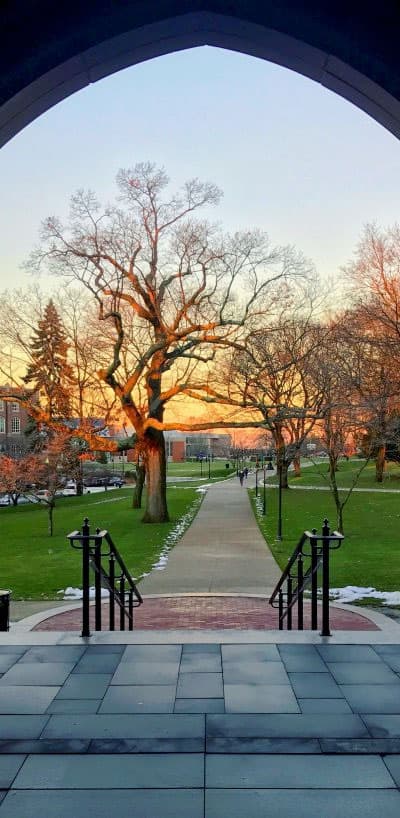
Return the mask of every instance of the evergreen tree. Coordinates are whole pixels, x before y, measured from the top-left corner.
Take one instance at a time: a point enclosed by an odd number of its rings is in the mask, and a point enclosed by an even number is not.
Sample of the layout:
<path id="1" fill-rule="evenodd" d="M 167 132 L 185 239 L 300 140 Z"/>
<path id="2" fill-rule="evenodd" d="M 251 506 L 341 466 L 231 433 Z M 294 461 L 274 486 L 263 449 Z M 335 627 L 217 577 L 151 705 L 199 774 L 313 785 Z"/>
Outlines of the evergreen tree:
<path id="1" fill-rule="evenodd" d="M 31 384 L 38 393 L 44 404 L 44 408 L 48 417 L 53 419 L 69 417 L 71 409 L 70 400 L 71 387 L 74 382 L 74 376 L 73 371 L 67 360 L 68 345 L 64 328 L 54 303 L 51 299 L 47 305 L 31 340 L 31 362 L 28 367 L 24 380 L 25 384 Z"/>

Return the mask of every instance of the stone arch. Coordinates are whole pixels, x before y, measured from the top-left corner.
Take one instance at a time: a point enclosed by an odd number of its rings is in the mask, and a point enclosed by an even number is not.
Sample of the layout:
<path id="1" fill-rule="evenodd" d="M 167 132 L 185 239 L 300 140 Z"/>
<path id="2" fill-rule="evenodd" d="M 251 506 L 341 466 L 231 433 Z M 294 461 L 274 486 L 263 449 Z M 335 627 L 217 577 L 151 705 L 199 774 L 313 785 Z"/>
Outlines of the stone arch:
<path id="1" fill-rule="evenodd" d="M 392 0 L 384 0 L 378 10 L 373 0 L 350 0 L 333 4 L 322 4 L 316 0 L 283 0 L 278 4 L 270 0 L 261 3 L 257 0 L 124 0 L 93 0 L 80 4 L 71 4 L 69 0 L 60 0 L 55 4 L 47 0 L 9 0 L 3 7 L 0 58 L 0 145 L 4 144 L 34 119 L 66 97 L 92 83 L 119 70 L 157 56 L 201 45 L 217 46 L 259 57 L 292 69 L 320 83 L 358 106 L 395 135 L 400 136 L 400 62 L 397 33 L 400 29 L 400 7 Z"/>

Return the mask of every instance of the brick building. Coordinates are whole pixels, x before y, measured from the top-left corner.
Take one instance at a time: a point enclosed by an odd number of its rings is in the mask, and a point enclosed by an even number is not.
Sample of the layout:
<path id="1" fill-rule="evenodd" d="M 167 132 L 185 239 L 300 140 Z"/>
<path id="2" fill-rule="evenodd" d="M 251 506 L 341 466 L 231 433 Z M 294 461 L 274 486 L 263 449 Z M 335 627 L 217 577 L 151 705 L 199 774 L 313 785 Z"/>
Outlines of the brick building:
<path id="1" fill-rule="evenodd" d="M 29 421 L 29 416 L 26 410 L 17 402 L 5 401 L 1 396 L 5 393 L 6 389 L 0 387 L 0 454 L 5 454 L 12 457 L 20 457 L 26 452 L 26 439 L 24 433 Z"/>

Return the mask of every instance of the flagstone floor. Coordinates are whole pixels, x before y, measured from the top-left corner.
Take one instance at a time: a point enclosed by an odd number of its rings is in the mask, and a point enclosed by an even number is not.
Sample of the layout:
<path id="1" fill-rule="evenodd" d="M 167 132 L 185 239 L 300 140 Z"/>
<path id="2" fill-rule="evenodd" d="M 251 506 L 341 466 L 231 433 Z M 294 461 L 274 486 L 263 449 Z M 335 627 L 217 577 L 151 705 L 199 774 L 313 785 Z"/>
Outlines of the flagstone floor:
<path id="1" fill-rule="evenodd" d="M 286 643 L 198 644 L 70 644 L 30 645 L 35 635 L 22 646 L 10 634 L 1 636 L 0 656 L 0 818 L 86 818 L 89 813 L 97 818 L 210 818 L 338 818 L 375 818 L 380 811 L 387 818 L 399 818 L 400 806 L 400 644 L 290 644 Z"/>

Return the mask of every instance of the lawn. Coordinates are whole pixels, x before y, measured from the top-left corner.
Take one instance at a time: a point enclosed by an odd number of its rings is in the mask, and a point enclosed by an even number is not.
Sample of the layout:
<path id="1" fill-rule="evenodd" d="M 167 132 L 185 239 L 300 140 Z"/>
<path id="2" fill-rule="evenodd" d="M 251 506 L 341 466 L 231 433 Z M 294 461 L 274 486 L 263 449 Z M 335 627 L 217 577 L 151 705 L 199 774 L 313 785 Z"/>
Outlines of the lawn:
<path id="1" fill-rule="evenodd" d="M 378 490 L 385 489 L 398 489 L 400 492 L 400 465 L 393 463 L 387 464 L 383 483 L 377 483 L 375 480 L 375 463 L 372 461 L 367 463 L 358 478 L 356 486 L 362 488 L 373 488 Z M 310 465 L 306 464 L 302 469 L 302 476 L 299 478 L 294 477 L 293 472 L 289 472 L 289 481 L 296 485 L 305 485 L 328 486 L 328 464 L 327 458 L 317 464 L 313 464 L 309 461 Z M 350 487 L 354 478 L 365 463 L 365 460 L 353 459 L 349 461 L 343 460 L 339 460 L 339 468 L 336 474 L 338 487 Z M 276 483 L 277 479 L 276 475 L 268 476 L 266 481 Z M 261 472 L 259 476 L 261 479 Z"/>
<path id="2" fill-rule="evenodd" d="M 331 555 L 331 587 L 343 587 L 347 585 L 370 586 L 386 591 L 400 590 L 400 495 L 377 493 L 352 493 L 344 512 L 345 541 L 342 547 Z M 283 570 L 303 531 L 315 527 L 319 530 L 325 516 L 331 523 L 331 527 L 335 529 L 336 519 L 335 506 L 330 492 L 302 490 L 283 490 L 283 542 L 276 541 L 278 492 L 276 488 L 269 488 L 266 493 L 267 503 L 266 519 L 258 515 L 260 527 L 279 565 Z M 311 471 L 304 469 L 304 483 L 311 484 Z M 254 504 L 255 498 L 253 489 L 250 493 Z M 301 480 L 294 480 L 297 486 Z"/>
<path id="3" fill-rule="evenodd" d="M 149 570 L 159 555 L 166 537 L 174 530 L 178 519 L 200 504 L 202 495 L 196 492 L 194 487 L 171 488 L 167 489 L 171 522 L 151 525 L 139 522 L 144 511 L 132 509 L 132 488 L 77 497 L 59 499 L 54 514 L 55 534 L 51 539 L 47 533 L 47 513 L 45 508 L 37 505 L 22 505 L 16 508 L 0 508 L 1 541 L 0 550 L 0 587 L 12 589 L 14 599 L 63 599 L 56 592 L 69 586 L 81 588 L 81 575 L 80 554 L 72 549 L 65 536 L 73 530 L 81 527 L 84 516 L 88 516 L 93 527 L 107 528 L 134 578 Z"/>
<path id="4" fill-rule="evenodd" d="M 209 478 L 209 464 L 205 460 L 203 463 L 197 462 L 167 463 L 167 474 L 168 478 L 184 478 L 186 477 L 192 479 L 197 478 L 199 482 L 208 482 Z M 210 477 L 211 481 L 225 478 L 236 473 L 236 465 L 228 459 L 226 460 L 216 460 L 210 463 Z M 229 463 L 230 467 L 228 470 L 225 463 Z"/>

